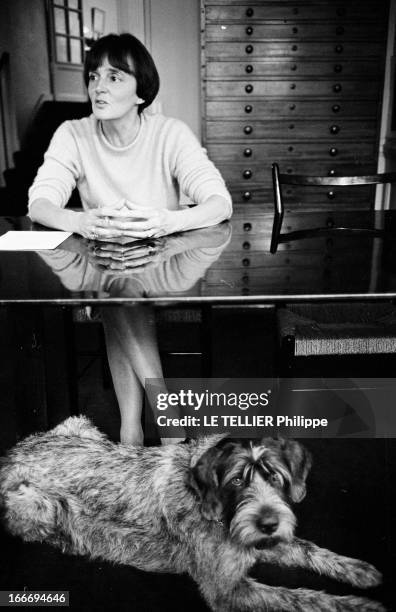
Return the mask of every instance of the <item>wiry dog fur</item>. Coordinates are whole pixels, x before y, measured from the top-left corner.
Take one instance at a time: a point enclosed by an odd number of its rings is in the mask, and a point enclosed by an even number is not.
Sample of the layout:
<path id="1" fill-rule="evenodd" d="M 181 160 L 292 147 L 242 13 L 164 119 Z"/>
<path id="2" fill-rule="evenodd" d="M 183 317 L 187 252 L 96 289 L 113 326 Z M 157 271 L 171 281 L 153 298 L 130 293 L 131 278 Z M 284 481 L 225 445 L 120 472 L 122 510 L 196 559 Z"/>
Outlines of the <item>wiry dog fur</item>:
<path id="1" fill-rule="evenodd" d="M 130 565 L 148 571 L 188 573 L 194 578 L 210 607 L 218 612 L 274 610 L 291 611 L 338 611 L 343 610 L 378 611 L 383 609 L 379 603 L 355 596 L 335 596 L 311 590 L 267 586 L 248 576 L 249 572 L 257 562 L 263 561 L 291 567 L 303 566 L 359 587 L 368 587 L 378 584 L 380 576 L 376 569 L 365 562 L 340 556 L 294 537 L 295 518 L 289 503 L 301 501 L 305 494 L 305 481 L 310 465 L 310 456 L 298 442 L 266 438 L 260 441 L 237 441 L 219 436 L 200 439 L 187 444 L 162 447 L 138 448 L 113 444 L 86 419 L 73 417 L 49 432 L 31 436 L 17 445 L 4 461 L 0 474 L 0 493 L 6 525 L 11 532 L 29 541 L 46 541 L 68 552 Z"/>

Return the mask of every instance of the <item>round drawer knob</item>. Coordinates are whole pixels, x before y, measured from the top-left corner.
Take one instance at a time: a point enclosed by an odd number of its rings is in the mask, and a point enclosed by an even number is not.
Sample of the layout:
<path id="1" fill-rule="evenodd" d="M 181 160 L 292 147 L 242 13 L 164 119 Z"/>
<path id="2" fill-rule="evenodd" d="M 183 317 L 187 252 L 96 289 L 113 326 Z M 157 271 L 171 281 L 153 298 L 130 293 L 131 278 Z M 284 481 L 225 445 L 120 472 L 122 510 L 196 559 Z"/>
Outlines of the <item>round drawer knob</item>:
<path id="1" fill-rule="evenodd" d="M 298 50 L 298 45 L 292 45 L 292 51 L 294 51 L 294 52 Z"/>
<path id="2" fill-rule="evenodd" d="M 338 149 L 334 147 L 333 147 L 329 149 L 329 152 L 330 156 L 334 157 L 337 156 L 338 152 Z"/>
<path id="3" fill-rule="evenodd" d="M 248 8 L 246 11 L 246 16 L 249 17 L 253 17 L 254 13 L 254 10 L 252 8 Z"/>
<path id="4" fill-rule="evenodd" d="M 254 48 L 253 46 L 249 44 L 245 48 L 246 53 L 249 54 L 253 53 Z"/>
<path id="5" fill-rule="evenodd" d="M 249 276 L 248 274 L 244 274 L 242 277 L 242 281 L 244 284 L 248 284 L 249 282 Z"/>
<path id="6" fill-rule="evenodd" d="M 252 133 L 253 131 L 253 130 L 252 126 L 248 125 L 246 127 L 245 125 L 243 132 L 244 130 L 244 133 L 248 135 Z"/>
<path id="7" fill-rule="evenodd" d="M 337 63 L 334 67 L 334 72 L 337 73 L 341 73 L 342 71 L 342 65 L 338 64 Z"/>
<path id="8" fill-rule="evenodd" d="M 295 83 L 291 83 L 290 85 L 290 89 L 293 90 L 297 89 L 296 88 L 296 84 Z"/>
<path id="9" fill-rule="evenodd" d="M 295 71 L 297 70 L 297 66 L 298 65 L 294 64 L 290 67 L 291 71 Z"/>
<path id="10" fill-rule="evenodd" d="M 252 73 L 253 71 L 253 66 L 249 64 L 247 65 L 246 65 L 245 69 L 246 73 Z"/>
<path id="11" fill-rule="evenodd" d="M 288 150 L 289 152 L 293 152 L 294 151 L 294 147 L 290 145 L 289 147 L 288 145 Z"/>
<path id="12" fill-rule="evenodd" d="M 329 130 L 331 134 L 338 134 L 340 130 L 340 127 L 337 125 L 332 125 Z"/>
<path id="13" fill-rule="evenodd" d="M 332 107 L 332 111 L 335 113 L 338 113 L 339 112 L 341 108 L 339 104 L 334 104 Z"/>
<path id="14" fill-rule="evenodd" d="M 336 172 L 335 173 L 335 169 L 330 169 L 328 173 L 328 176 L 335 176 Z"/>
<path id="15" fill-rule="evenodd" d="M 248 36 L 251 36 L 253 33 L 253 27 L 249 26 L 248 26 L 245 31 Z"/>
<path id="16" fill-rule="evenodd" d="M 342 88 L 341 84 L 338 83 L 333 86 L 333 91 L 336 93 L 338 93 L 342 91 Z"/>
<path id="17" fill-rule="evenodd" d="M 342 53 L 343 51 L 343 45 L 339 44 L 338 43 L 335 47 L 335 52 L 338 53 Z"/>
<path id="18" fill-rule="evenodd" d="M 334 227 L 335 223 L 333 218 L 332 217 L 328 217 L 326 221 L 326 226 L 330 229 Z"/>
<path id="19" fill-rule="evenodd" d="M 295 34 L 299 33 L 298 32 L 298 27 L 293 27 L 292 29 L 292 33 Z"/>
<path id="20" fill-rule="evenodd" d="M 290 124 L 289 127 L 290 130 L 292 130 L 296 127 L 295 126 L 294 124 Z"/>
<path id="21" fill-rule="evenodd" d="M 248 258 L 243 258 L 242 263 L 243 266 L 245 267 L 249 267 L 250 265 L 250 259 Z"/>
<path id="22" fill-rule="evenodd" d="M 243 152 L 243 155 L 246 157 L 251 157 L 252 155 L 252 149 L 250 148 L 245 148 Z"/>
<path id="23" fill-rule="evenodd" d="M 242 197 L 244 201 L 248 201 L 251 200 L 252 196 L 251 192 L 249 191 L 245 191 L 242 196 Z M 246 231 L 250 231 L 251 229 L 251 225 L 252 224 L 248 223 L 244 225 L 244 230 Z"/>
<path id="24" fill-rule="evenodd" d="M 293 173 L 293 169 L 291 168 L 287 168 L 287 172 L 288 174 L 292 174 Z"/>
<path id="25" fill-rule="evenodd" d="M 293 14 L 296 15 L 299 13 L 299 9 L 296 7 L 294 8 L 293 9 Z"/>
<path id="26" fill-rule="evenodd" d="M 249 179 L 251 178 L 253 173 L 252 172 L 250 169 L 245 169 L 247 170 L 244 170 L 242 175 L 244 179 L 248 180 Z"/>
<path id="27" fill-rule="evenodd" d="M 296 104 L 290 104 L 289 109 L 289 110 L 294 111 L 296 108 Z"/>
<path id="28" fill-rule="evenodd" d="M 246 105 L 244 109 L 246 113 L 251 113 L 253 109 L 252 105 Z"/>
<path id="29" fill-rule="evenodd" d="M 328 191 L 327 196 L 328 199 L 331 200 L 335 198 L 335 192 L 331 190 L 332 191 Z M 328 226 L 331 227 L 333 226 Z"/>
<path id="30" fill-rule="evenodd" d="M 250 250 L 251 246 L 249 241 L 244 241 L 242 246 L 244 250 Z"/>
<path id="31" fill-rule="evenodd" d="M 252 93 L 254 88 L 253 89 L 253 85 L 249 84 L 245 86 L 245 90 L 248 94 Z"/>
<path id="32" fill-rule="evenodd" d="M 245 222 L 243 226 L 243 230 L 247 232 L 251 231 L 252 227 L 251 223 L 249 222 Z"/>
<path id="33" fill-rule="evenodd" d="M 336 29 L 336 34 L 339 35 L 343 35 L 345 32 L 345 30 L 343 26 L 337 26 Z"/>

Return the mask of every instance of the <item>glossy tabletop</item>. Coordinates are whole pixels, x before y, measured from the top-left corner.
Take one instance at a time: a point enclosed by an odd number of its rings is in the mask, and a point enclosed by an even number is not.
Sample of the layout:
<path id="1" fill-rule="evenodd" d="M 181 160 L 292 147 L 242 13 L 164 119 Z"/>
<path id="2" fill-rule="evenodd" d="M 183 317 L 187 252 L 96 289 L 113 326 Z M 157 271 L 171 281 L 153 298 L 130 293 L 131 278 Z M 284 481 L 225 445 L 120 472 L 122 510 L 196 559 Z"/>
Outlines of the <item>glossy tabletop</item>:
<path id="1" fill-rule="evenodd" d="M 232 221 L 212 228 L 197 230 L 150 241 L 124 241 L 120 243 L 91 242 L 73 235 L 54 250 L 40 251 L 0 251 L 0 304 L 36 303 L 40 304 L 51 303 L 63 305 L 81 304 L 152 303 L 268 303 L 323 300 L 385 299 L 396 298 L 396 211 L 372 212 L 286 213 L 281 231 L 291 237 L 282 235 L 276 253 L 269 251 L 273 221 L 273 214 L 247 211 L 234 216 Z M 11 230 L 46 230 L 39 226 L 33 226 L 27 217 L 2 217 L 0 221 L 1 234 Z M 350 228 L 375 229 L 375 233 L 355 232 Z"/>

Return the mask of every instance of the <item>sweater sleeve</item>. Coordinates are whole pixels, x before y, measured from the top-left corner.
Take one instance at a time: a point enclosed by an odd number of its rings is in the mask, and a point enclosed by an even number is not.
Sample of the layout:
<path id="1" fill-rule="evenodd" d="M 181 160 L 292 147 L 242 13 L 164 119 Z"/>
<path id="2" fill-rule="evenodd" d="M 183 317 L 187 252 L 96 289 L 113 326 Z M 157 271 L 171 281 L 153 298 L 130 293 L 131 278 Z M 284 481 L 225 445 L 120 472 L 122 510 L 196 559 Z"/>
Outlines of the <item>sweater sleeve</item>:
<path id="1" fill-rule="evenodd" d="M 44 156 L 44 161 L 39 169 L 32 185 L 29 190 L 29 207 L 34 200 L 41 198 L 46 198 L 58 207 L 65 207 L 76 184 L 81 172 L 81 168 L 77 146 L 71 130 L 71 122 L 67 121 L 60 125 L 52 137 L 49 147 Z"/>
<path id="2" fill-rule="evenodd" d="M 178 183 L 182 192 L 188 196 L 194 203 L 199 204 L 203 202 L 213 195 L 221 195 L 231 203 L 231 197 L 227 189 L 224 181 L 220 173 L 214 165 L 208 158 L 206 151 L 200 144 L 198 140 L 188 126 L 180 121 L 175 121 L 173 138 L 171 139 L 172 147 L 171 155 L 172 165 L 172 172 Z"/>

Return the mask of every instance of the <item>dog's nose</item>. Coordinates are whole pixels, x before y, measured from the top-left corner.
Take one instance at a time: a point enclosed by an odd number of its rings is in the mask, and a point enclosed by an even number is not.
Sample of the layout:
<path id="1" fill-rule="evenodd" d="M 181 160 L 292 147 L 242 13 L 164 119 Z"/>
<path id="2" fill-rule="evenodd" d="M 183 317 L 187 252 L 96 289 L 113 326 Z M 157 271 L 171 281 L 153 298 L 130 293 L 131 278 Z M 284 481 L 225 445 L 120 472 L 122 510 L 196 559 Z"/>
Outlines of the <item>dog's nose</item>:
<path id="1" fill-rule="evenodd" d="M 266 535 L 272 535 L 276 530 L 278 528 L 279 522 L 275 515 L 270 514 L 266 515 L 262 515 L 258 521 L 258 529 Z"/>

